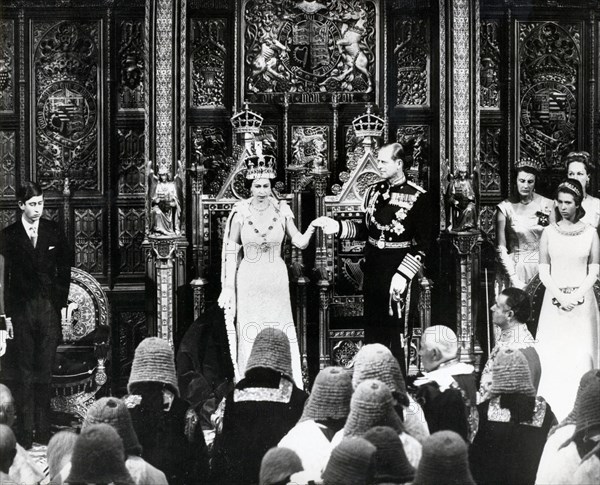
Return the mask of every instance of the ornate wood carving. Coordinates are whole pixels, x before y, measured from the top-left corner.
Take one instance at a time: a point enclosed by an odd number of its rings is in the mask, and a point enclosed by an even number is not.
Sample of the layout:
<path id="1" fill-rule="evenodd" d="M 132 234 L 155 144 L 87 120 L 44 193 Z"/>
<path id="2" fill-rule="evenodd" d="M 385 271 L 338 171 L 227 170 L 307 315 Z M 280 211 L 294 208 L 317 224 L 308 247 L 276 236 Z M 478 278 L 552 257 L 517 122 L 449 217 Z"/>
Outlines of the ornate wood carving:
<path id="1" fill-rule="evenodd" d="M 309 170 L 316 168 L 329 168 L 329 126 L 321 125 L 317 126 L 291 126 L 291 147 L 292 153 L 291 162 L 291 166 L 299 167 L 303 167 Z"/>
<path id="2" fill-rule="evenodd" d="M 33 58 L 34 80 L 33 103 L 35 111 L 34 157 L 36 161 L 36 176 L 38 181 L 47 188 L 61 191 L 64 180 L 68 178 L 71 189 L 99 189 L 98 148 L 98 105 L 99 33 L 100 23 L 92 21 L 65 21 L 61 22 L 33 22 Z"/>
<path id="3" fill-rule="evenodd" d="M 480 86 L 481 90 L 480 103 L 481 108 L 489 108 L 500 109 L 500 104 L 499 72 L 500 60 L 499 35 L 499 27 L 500 25 L 498 20 L 489 20 L 485 19 L 480 21 Z"/>
<path id="4" fill-rule="evenodd" d="M 0 197 L 11 197 L 15 195 L 16 183 L 16 165 L 15 161 L 16 157 L 16 133 L 13 131 L 0 131 Z"/>
<path id="5" fill-rule="evenodd" d="M 196 126 L 191 129 L 192 159 L 194 163 L 199 164 L 204 167 L 202 194 L 215 196 L 223 186 L 230 170 L 233 162 L 231 158 L 227 156 L 227 149 L 223 129 L 212 127 Z"/>
<path id="6" fill-rule="evenodd" d="M 120 273 L 131 273 L 143 274 L 145 270 L 145 265 L 144 252 L 141 245 L 144 239 L 145 231 L 145 209 L 128 208 L 128 209 L 118 209 L 119 231 L 120 265 Z"/>
<path id="7" fill-rule="evenodd" d="M 87 272 L 94 274 L 102 274 L 104 265 L 103 242 L 103 214 L 101 209 L 89 208 L 74 209 L 75 219 L 75 266 Z"/>
<path id="8" fill-rule="evenodd" d="M 119 344 L 117 350 L 118 354 L 117 358 L 119 363 L 120 375 L 119 382 L 124 380 L 126 385 L 134 355 L 135 349 L 140 342 L 147 336 L 147 330 L 145 313 L 140 311 L 125 311 L 117 314 L 116 319 L 118 323 L 118 332 Z"/>
<path id="9" fill-rule="evenodd" d="M 528 156 L 544 162 L 555 175 L 559 172 L 563 172 L 562 161 L 566 154 L 577 147 L 578 85 L 582 60 L 580 56 L 581 42 L 581 27 L 579 23 L 527 22 L 518 24 L 519 42 L 519 83 L 520 111 L 519 116 L 520 156 Z"/>
<path id="10" fill-rule="evenodd" d="M 378 59 L 376 24 L 379 2 L 375 0 L 339 0 L 335 2 L 282 2 L 278 0 L 248 0 L 242 10 L 246 26 L 243 34 L 242 51 L 244 55 L 242 78 L 244 82 L 244 96 L 254 102 L 271 102 L 274 93 L 291 93 L 291 103 L 318 103 L 328 99 L 326 93 L 339 93 L 341 103 L 374 100 L 375 82 Z"/>
<path id="11" fill-rule="evenodd" d="M 142 20 L 121 20 L 118 26 L 118 56 L 119 68 L 117 72 L 118 80 L 118 109 L 123 110 L 135 109 L 141 111 L 144 107 L 144 96 L 145 98 L 144 85 L 144 26 Z"/>
<path id="12" fill-rule="evenodd" d="M 154 66 L 155 78 L 155 125 L 156 159 L 171 169 L 173 153 L 173 128 L 172 124 L 173 116 L 173 26 L 175 4 L 169 0 L 155 0 L 156 13 L 155 22 L 156 49 Z"/>
<path id="13" fill-rule="evenodd" d="M 198 107 L 208 106 L 215 107 L 224 107 L 225 89 L 225 72 L 227 57 L 226 43 L 227 29 L 227 19 L 196 19 L 192 21 L 191 58 L 191 107 Z"/>
<path id="14" fill-rule="evenodd" d="M 430 100 L 430 64 L 431 60 L 429 19 L 408 18 L 404 17 L 395 22 L 395 39 L 394 56 L 396 61 L 397 75 L 396 106 L 429 106 Z"/>
<path id="15" fill-rule="evenodd" d="M 233 0 L 188 0 L 191 9 L 224 10 L 230 10 L 234 4 Z"/>
<path id="16" fill-rule="evenodd" d="M 0 211 L 0 229 L 2 229 L 10 224 L 11 224 L 16 221 L 17 214 L 16 209 L 3 209 L 1 210 Z"/>
<path id="17" fill-rule="evenodd" d="M 488 240 L 493 241 L 495 240 L 495 219 L 496 205 L 481 205 L 480 209 L 479 218 L 479 227 L 484 234 L 486 235 Z"/>
<path id="18" fill-rule="evenodd" d="M 429 189 L 430 145 L 430 127 L 426 125 L 408 125 L 397 128 L 396 137 L 397 142 L 402 144 L 405 151 L 404 167 L 409 179 L 422 186 L 427 190 Z"/>
<path id="19" fill-rule="evenodd" d="M 144 195 L 145 191 L 145 161 L 144 157 L 145 135 L 141 129 L 128 129 L 130 130 L 118 129 L 119 149 L 119 172 L 118 187 L 119 195 Z"/>
<path id="20" fill-rule="evenodd" d="M 481 141 L 480 145 L 481 149 L 480 172 L 480 191 L 482 195 L 501 195 L 500 157 L 500 140 L 501 128 L 497 127 L 492 128 L 488 127 L 483 129 L 481 133 Z"/>
<path id="21" fill-rule="evenodd" d="M 14 88 L 15 66 L 15 24 L 14 20 L 0 20 L 0 111 L 14 112 Z"/>

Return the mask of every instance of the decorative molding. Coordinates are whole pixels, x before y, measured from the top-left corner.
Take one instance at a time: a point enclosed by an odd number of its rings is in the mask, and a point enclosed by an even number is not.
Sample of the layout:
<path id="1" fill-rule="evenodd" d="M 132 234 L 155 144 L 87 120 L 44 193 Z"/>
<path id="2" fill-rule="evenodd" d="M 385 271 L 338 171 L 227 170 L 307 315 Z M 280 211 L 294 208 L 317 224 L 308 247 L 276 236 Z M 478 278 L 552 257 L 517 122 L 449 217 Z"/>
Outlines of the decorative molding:
<path id="1" fill-rule="evenodd" d="M 103 226 L 103 209 L 87 208 L 74 209 L 75 229 L 75 266 L 89 273 L 96 274 L 102 274 L 104 269 Z"/>
<path id="2" fill-rule="evenodd" d="M 119 68 L 118 73 L 118 110 L 140 110 L 144 108 L 145 89 L 146 83 L 144 77 L 145 72 L 144 57 L 144 29 L 143 20 L 121 20 L 118 25 L 118 64 Z"/>
<path id="3" fill-rule="evenodd" d="M 396 106 L 421 106 L 426 107 L 430 105 L 430 66 L 431 60 L 430 27 L 429 19 L 415 18 L 408 18 L 404 16 L 395 22 L 395 46 L 393 52 L 397 70 L 396 81 L 397 85 L 396 94 Z"/>
<path id="4" fill-rule="evenodd" d="M 15 64 L 15 21 L 11 19 L 0 20 L 0 112 L 14 112 Z"/>
<path id="5" fill-rule="evenodd" d="M 144 156 L 145 134 L 141 129 L 117 129 L 119 149 L 118 184 L 118 191 L 119 195 L 145 195 L 145 163 Z"/>
<path id="6" fill-rule="evenodd" d="M 143 274 L 145 270 L 145 265 L 144 252 L 141 245 L 144 239 L 145 231 L 145 212 L 144 208 L 137 209 L 133 208 L 119 208 L 118 213 L 120 264 L 119 272 L 122 274 Z"/>
<path id="7" fill-rule="evenodd" d="M 192 33 L 190 58 L 191 86 L 191 98 L 190 103 L 192 108 L 203 107 L 225 107 L 225 91 L 226 81 L 225 77 L 228 54 L 226 47 L 226 42 L 228 27 L 227 19 L 192 19 Z"/>
<path id="8" fill-rule="evenodd" d="M 194 9 L 201 10 L 205 9 L 208 10 L 231 10 L 235 4 L 234 0 L 188 0 L 190 10 Z"/>
<path id="9" fill-rule="evenodd" d="M 14 197 L 16 188 L 16 131 L 0 131 L 0 197 L 5 198 L 10 198 Z"/>
<path id="10" fill-rule="evenodd" d="M 309 171 L 313 169 L 330 169 L 329 156 L 329 125 L 317 125 L 313 126 L 291 126 L 291 156 L 290 166 L 306 168 Z"/>
<path id="11" fill-rule="evenodd" d="M 482 130 L 481 135 L 481 157 L 479 166 L 480 174 L 480 193 L 483 195 L 501 195 L 500 155 L 501 127 L 487 127 Z"/>
<path id="12" fill-rule="evenodd" d="M 100 111 L 98 107 L 100 87 L 98 83 L 101 61 L 99 44 L 101 21 L 64 21 L 54 22 L 32 21 L 32 30 L 33 88 L 31 103 L 34 117 L 32 121 L 34 142 L 35 178 L 47 189 L 62 192 L 64 183 L 68 179 L 70 189 L 101 190 L 99 151 L 100 144 L 99 129 Z"/>
<path id="13" fill-rule="evenodd" d="M 447 227 L 445 202 L 445 188 L 447 184 L 449 174 L 447 144 L 447 127 L 446 123 L 447 113 L 446 82 L 447 61 L 446 30 L 446 0 L 439 0 L 439 79 L 439 144 L 440 150 L 439 161 L 440 173 L 439 185 L 440 189 L 439 198 L 440 230 L 443 231 Z"/>
<path id="14" fill-rule="evenodd" d="M 495 221 L 496 205 L 483 205 L 480 207 L 479 220 L 479 227 L 486 236 L 489 241 L 495 241 L 496 236 L 495 225 Z"/>
<path id="15" fill-rule="evenodd" d="M 480 107 L 484 109 L 500 109 L 501 93 L 499 84 L 500 70 L 500 48 L 499 43 L 500 31 L 500 24 L 499 20 L 482 19 L 480 23 L 481 34 L 480 39 L 480 74 L 479 79 L 481 90 Z"/>
<path id="16" fill-rule="evenodd" d="M 471 8 L 469 0 L 452 0 L 453 12 L 452 25 L 453 51 L 453 95 L 452 99 L 453 107 L 452 111 L 453 127 L 453 157 L 452 166 L 461 165 L 471 167 L 470 153 L 471 147 L 471 93 L 472 87 L 470 66 L 471 53 L 470 36 Z"/>

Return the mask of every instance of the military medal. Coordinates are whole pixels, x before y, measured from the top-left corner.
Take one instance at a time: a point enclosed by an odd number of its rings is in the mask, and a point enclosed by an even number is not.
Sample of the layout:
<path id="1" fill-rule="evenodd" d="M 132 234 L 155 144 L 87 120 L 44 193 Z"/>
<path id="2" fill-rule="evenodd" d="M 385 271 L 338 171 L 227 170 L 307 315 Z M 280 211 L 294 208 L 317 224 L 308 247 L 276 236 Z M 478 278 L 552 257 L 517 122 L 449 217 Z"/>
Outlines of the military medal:
<path id="1" fill-rule="evenodd" d="M 377 247 L 380 249 L 384 249 L 386 245 L 385 243 L 384 236 L 383 232 L 382 232 L 377 243 Z"/>

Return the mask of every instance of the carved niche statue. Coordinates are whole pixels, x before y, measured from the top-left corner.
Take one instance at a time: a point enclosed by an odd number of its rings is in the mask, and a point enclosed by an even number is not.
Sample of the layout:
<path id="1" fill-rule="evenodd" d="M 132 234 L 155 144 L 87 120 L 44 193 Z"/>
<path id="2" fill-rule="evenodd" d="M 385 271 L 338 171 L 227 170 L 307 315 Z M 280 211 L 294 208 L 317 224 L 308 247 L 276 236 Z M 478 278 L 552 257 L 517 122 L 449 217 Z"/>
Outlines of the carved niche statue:
<path id="1" fill-rule="evenodd" d="M 467 166 L 463 164 L 457 164 L 455 174 L 449 174 L 450 179 L 447 192 L 447 201 L 451 225 L 449 229 L 456 232 L 469 231 L 477 228 L 478 222 L 477 209 L 476 205 L 477 201 L 477 194 L 475 190 L 474 177 L 473 173 L 469 176 Z"/>
<path id="2" fill-rule="evenodd" d="M 181 204 L 183 200 L 183 185 L 184 181 L 182 163 L 178 161 L 177 173 L 173 181 L 170 181 L 168 165 L 164 162 L 159 165 L 158 176 L 156 176 L 152 168 L 152 162 L 149 160 L 147 169 L 148 177 L 148 191 L 147 195 L 150 209 L 148 214 L 149 226 L 149 235 L 157 237 L 164 237 L 179 236 L 181 233 L 180 227 L 181 221 Z"/>

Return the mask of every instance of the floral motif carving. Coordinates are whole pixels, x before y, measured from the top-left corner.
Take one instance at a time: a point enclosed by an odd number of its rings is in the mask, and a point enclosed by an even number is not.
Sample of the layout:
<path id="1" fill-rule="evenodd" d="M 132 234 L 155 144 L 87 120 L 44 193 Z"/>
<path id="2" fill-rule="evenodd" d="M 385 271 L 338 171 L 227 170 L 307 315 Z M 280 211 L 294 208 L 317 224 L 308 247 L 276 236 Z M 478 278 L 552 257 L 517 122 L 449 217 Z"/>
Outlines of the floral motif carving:
<path id="1" fill-rule="evenodd" d="M 103 224 L 102 209 L 84 208 L 86 209 L 75 209 L 75 251 L 76 257 L 75 266 L 89 273 L 102 274 L 104 265 L 103 244 L 102 233 L 103 235 Z"/>
<path id="2" fill-rule="evenodd" d="M 34 103 L 35 109 L 35 145 L 36 175 L 39 182 L 47 188 L 61 191 L 64 180 L 68 178 L 71 189 L 98 189 L 98 95 L 99 42 L 98 22 L 80 22 L 64 21 L 59 23 L 33 22 Z"/>
<path id="3" fill-rule="evenodd" d="M 118 129 L 119 151 L 119 175 L 118 186 L 120 195 L 127 195 L 136 194 L 143 195 L 145 192 L 145 160 L 144 155 L 145 135 L 142 129 Z"/>
<path id="4" fill-rule="evenodd" d="M 397 69 L 397 91 L 396 104 L 400 106 L 428 106 L 430 97 L 429 66 L 431 58 L 430 43 L 429 21 L 425 19 L 405 18 L 396 22 L 394 31 L 396 36 L 394 51 Z"/>
<path id="5" fill-rule="evenodd" d="M 480 21 L 480 86 L 481 90 L 480 105 L 483 108 L 491 108 L 500 109 L 499 69 L 500 61 L 499 34 L 499 20 L 485 20 Z"/>
<path id="6" fill-rule="evenodd" d="M 430 128 L 426 125 L 409 125 L 398 127 L 395 140 L 403 146 L 405 153 L 404 165 L 407 176 L 411 180 L 427 189 L 429 185 L 429 173 L 430 157 L 429 153 L 430 141 Z"/>
<path id="7" fill-rule="evenodd" d="M 144 26 L 142 20 L 125 20 L 120 22 L 119 27 L 119 48 L 118 57 L 119 61 L 118 80 L 118 103 L 119 109 L 143 109 L 144 105 Z"/>
<path id="8" fill-rule="evenodd" d="M 15 24 L 13 20 L 0 20 L 0 111 L 5 111 L 10 112 L 14 111 L 14 83 L 15 69 L 14 71 L 15 47 Z"/>
<path id="9" fill-rule="evenodd" d="M 119 225 L 120 272 L 121 273 L 134 273 L 143 274 L 145 270 L 145 264 L 144 251 L 141 245 L 144 239 L 145 231 L 145 209 L 140 209 L 129 208 L 127 209 L 119 209 L 118 213 Z"/>
<path id="10" fill-rule="evenodd" d="M 16 164 L 15 160 L 16 156 L 16 133 L 13 131 L 0 131 L 0 197 L 9 197 L 14 196 L 16 187 Z"/>
<path id="11" fill-rule="evenodd" d="M 328 164 L 328 150 L 329 126 L 292 126 L 291 146 L 292 150 L 292 157 L 291 166 L 304 167 L 308 169 L 327 168 Z"/>
<path id="12" fill-rule="evenodd" d="M 227 54 L 225 41 L 227 33 L 227 19 L 203 19 L 192 21 L 192 37 L 191 44 L 192 48 L 191 57 L 191 89 L 192 93 L 191 100 L 192 107 L 211 106 L 220 107 L 224 106 L 225 88 L 225 70 Z"/>
<path id="13" fill-rule="evenodd" d="M 192 158 L 195 163 L 201 163 L 205 170 L 203 177 L 203 193 L 209 195 L 216 195 L 222 187 L 226 180 L 232 166 L 232 160 L 226 154 L 227 149 L 224 137 L 223 129 L 212 127 L 195 127 L 191 129 L 192 149 Z"/>
<path id="14" fill-rule="evenodd" d="M 294 102 L 318 103 L 318 93 L 343 93 L 348 95 L 342 102 L 354 102 L 354 93 L 363 94 L 355 100 L 365 102 L 365 94 L 373 92 L 377 58 L 376 33 L 376 9 L 374 0 L 339 0 L 335 2 L 293 2 L 278 0 L 250 0 L 245 6 L 243 13 L 246 27 L 243 34 L 244 70 L 243 76 L 246 92 L 252 94 L 251 98 L 259 102 L 267 102 L 274 93 L 291 92 Z"/>
<path id="15" fill-rule="evenodd" d="M 345 367 L 349 365 L 356 354 L 362 345 L 360 341 L 356 341 L 345 339 L 340 341 L 336 344 L 332 350 L 332 357 L 333 365 L 338 366 Z"/>
<path id="16" fill-rule="evenodd" d="M 493 241 L 495 240 L 495 217 L 496 207 L 492 205 L 483 205 L 480 207 L 479 220 L 479 227 L 484 234 L 486 235 L 488 240 Z"/>
<path id="17" fill-rule="evenodd" d="M 480 191 L 482 195 L 501 195 L 500 158 L 500 140 L 501 128 L 488 128 L 483 129 L 481 133 L 481 139 L 480 143 L 481 157 L 479 171 L 480 169 Z"/>
<path id="18" fill-rule="evenodd" d="M 577 89 L 582 60 L 580 56 L 581 40 L 581 24 L 560 24 L 553 22 L 530 22 L 519 24 L 519 38 L 521 47 L 519 56 L 520 100 L 519 126 L 520 144 L 520 156 L 526 156 L 542 161 L 555 172 L 562 171 L 562 161 L 565 155 L 576 146 L 577 135 L 576 131 L 578 107 L 577 102 Z"/>
<path id="19" fill-rule="evenodd" d="M 12 209 L 4 209 L 0 210 L 0 229 L 2 229 L 15 222 L 16 220 L 16 210 Z"/>
<path id="20" fill-rule="evenodd" d="M 173 21 L 175 5 L 171 0 L 156 0 L 156 50 L 154 67 L 156 96 L 155 104 L 156 116 L 155 126 L 156 152 L 156 159 L 165 163 L 169 170 L 171 167 L 172 159 L 173 129 L 172 125 L 173 115 L 173 37 Z"/>

